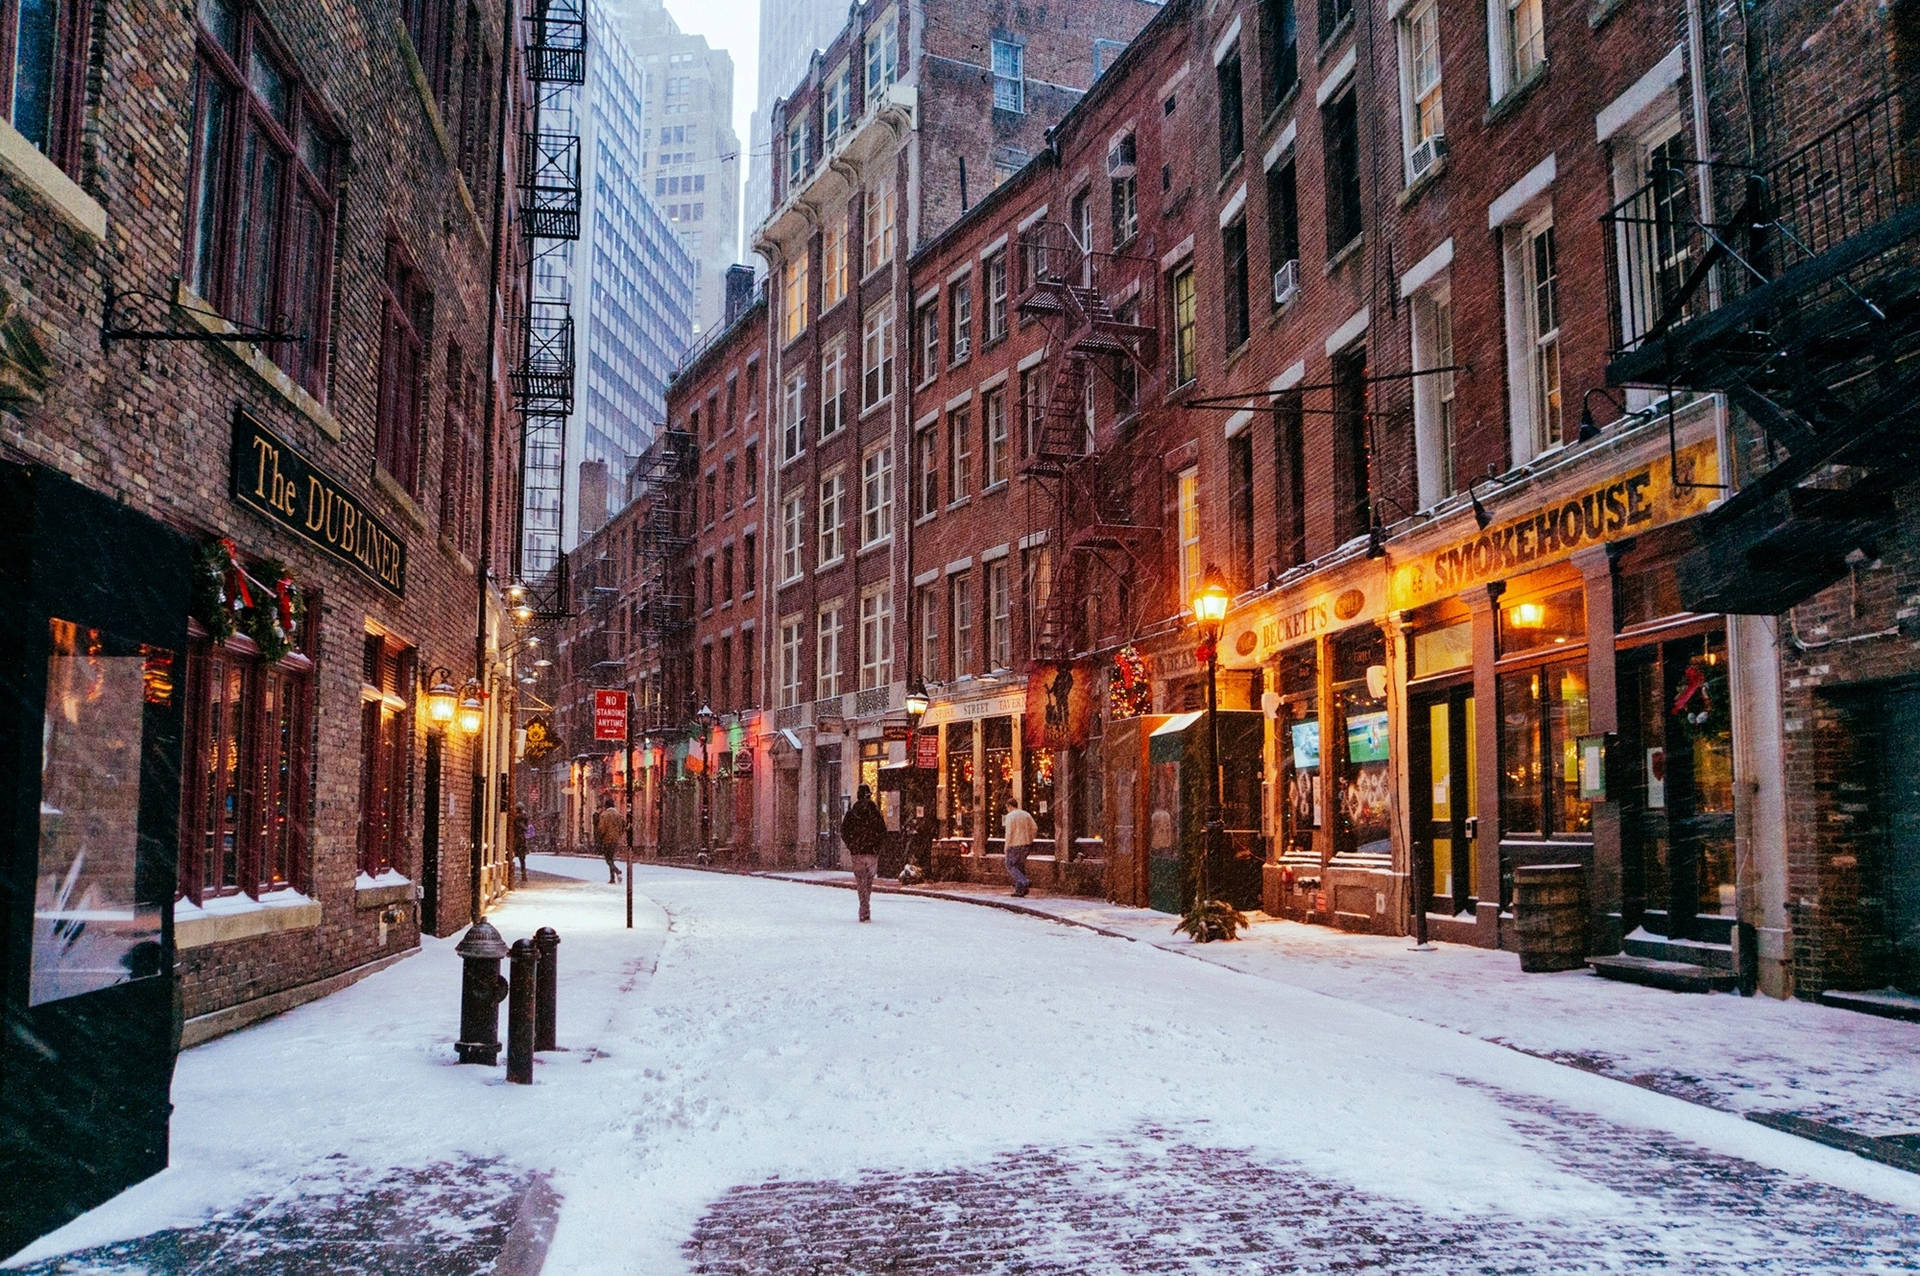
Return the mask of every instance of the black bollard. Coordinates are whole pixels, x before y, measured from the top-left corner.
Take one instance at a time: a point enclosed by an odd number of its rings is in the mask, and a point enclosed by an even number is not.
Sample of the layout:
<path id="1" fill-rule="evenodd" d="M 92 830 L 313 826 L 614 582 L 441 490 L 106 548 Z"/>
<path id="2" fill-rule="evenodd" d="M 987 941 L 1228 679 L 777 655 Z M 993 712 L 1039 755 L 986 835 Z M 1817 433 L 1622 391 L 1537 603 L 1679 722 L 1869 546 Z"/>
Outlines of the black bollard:
<path id="1" fill-rule="evenodd" d="M 510 1083 L 531 1084 L 533 1078 L 535 985 L 537 977 L 538 951 L 531 940 L 523 939 L 514 942 L 509 953 L 510 991 L 508 1007 L 507 1079 Z"/>
<path id="2" fill-rule="evenodd" d="M 561 939 L 552 927 L 540 927 L 531 940 L 538 951 L 538 968 L 535 1003 L 534 1049 L 539 1052 L 556 1050 L 557 1002 L 557 950 Z"/>
<path id="3" fill-rule="evenodd" d="M 499 973 L 499 961 L 509 950 L 495 928 L 482 919 L 474 923 L 456 947 L 456 952 L 463 961 L 460 1037 L 455 1047 L 461 1063 L 497 1064 L 500 1048 L 498 1033 L 498 1006 L 508 991 L 507 982 Z"/>

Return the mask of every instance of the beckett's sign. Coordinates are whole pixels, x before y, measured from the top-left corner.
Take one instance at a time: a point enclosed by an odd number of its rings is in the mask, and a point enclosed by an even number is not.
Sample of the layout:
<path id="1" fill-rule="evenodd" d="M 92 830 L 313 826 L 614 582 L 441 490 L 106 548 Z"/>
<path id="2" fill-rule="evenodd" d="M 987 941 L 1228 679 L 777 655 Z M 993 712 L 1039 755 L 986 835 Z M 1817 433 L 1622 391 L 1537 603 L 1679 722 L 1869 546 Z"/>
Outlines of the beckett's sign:
<path id="1" fill-rule="evenodd" d="M 623 690 L 595 690 L 593 705 L 595 741 L 623 741 L 627 739 L 627 692 Z"/>
<path id="2" fill-rule="evenodd" d="M 405 595 L 406 545 L 356 496 L 242 409 L 236 412 L 230 467 L 230 493 L 237 500 L 341 558 L 396 596 Z"/>

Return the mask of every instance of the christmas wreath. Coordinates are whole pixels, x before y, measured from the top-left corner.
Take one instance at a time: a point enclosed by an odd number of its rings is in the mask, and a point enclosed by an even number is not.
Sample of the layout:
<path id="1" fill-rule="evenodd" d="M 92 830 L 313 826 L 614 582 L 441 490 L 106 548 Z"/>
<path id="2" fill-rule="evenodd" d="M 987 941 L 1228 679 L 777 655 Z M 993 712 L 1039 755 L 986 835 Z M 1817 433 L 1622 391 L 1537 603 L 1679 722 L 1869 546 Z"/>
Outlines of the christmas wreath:
<path id="1" fill-rule="evenodd" d="M 266 660 L 277 661 L 292 651 L 307 609 L 304 594 L 294 583 L 286 566 L 276 560 L 265 560 L 251 573 L 241 563 L 237 546 L 230 538 L 217 538 L 203 545 L 199 555 L 192 599 L 193 612 L 216 641 L 223 641 L 239 632 L 257 644 Z"/>
<path id="2" fill-rule="evenodd" d="M 1127 644 L 1116 652 L 1109 682 L 1109 717 L 1116 719 L 1137 716 L 1147 713 L 1151 706 L 1151 689 L 1144 659 L 1133 645 Z"/>

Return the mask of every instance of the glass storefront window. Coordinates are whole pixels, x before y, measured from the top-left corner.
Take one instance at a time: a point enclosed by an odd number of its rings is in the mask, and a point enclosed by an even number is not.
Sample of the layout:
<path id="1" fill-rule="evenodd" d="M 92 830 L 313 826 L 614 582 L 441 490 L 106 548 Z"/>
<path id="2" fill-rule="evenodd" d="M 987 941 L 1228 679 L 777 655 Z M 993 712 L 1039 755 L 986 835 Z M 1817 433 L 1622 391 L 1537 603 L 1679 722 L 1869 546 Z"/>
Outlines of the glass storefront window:
<path id="1" fill-rule="evenodd" d="M 1039 838 L 1052 838 L 1055 834 L 1054 812 L 1055 752 L 1049 749 L 1036 749 L 1026 752 L 1023 758 L 1023 782 L 1024 806 L 1035 819 Z"/>
<path id="2" fill-rule="evenodd" d="M 1307 642 L 1283 652 L 1279 662 L 1279 689 L 1283 699 L 1275 724 L 1282 799 L 1283 848 L 1288 853 L 1312 853 L 1314 832 L 1320 827 L 1322 816 L 1317 646 Z"/>
<path id="3" fill-rule="evenodd" d="M 1014 775 L 1014 762 L 1012 744 L 1012 719 L 1008 717 L 986 719 L 981 725 L 984 755 L 986 836 L 991 839 L 1003 836 L 1002 818 L 1005 814 L 1007 797 L 1011 794 Z"/>
<path id="4" fill-rule="evenodd" d="M 1411 676 L 1416 679 L 1470 666 L 1472 659 L 1471 626 L 1466 621 L 1440 628 L 1414 634 L 1411 641 L 1412 657 Z"/>
<path id="5" fill-rule="evenodd" d="M 1579 797 L 1578 740 L 1589 732 L 1588 678 L 1583 664 L 1567 663 L 1505 673 L 1499 677 L 1502 783 L 1501 822 L 1502 834 L 1582 834 L 1591 832 L 1591 803 Z"/>
<path id="6" fill-rule="evenodd" d="M 1500 607 L 1499 639 L 1501 656 L 1506 656 L 1584 642 L 1587 638 L 1583 591 L 1577 586 L 1572 589 L 1505 602 Z"/>
<path id="7" fill-rule="evenodd" d="M 1388 720 L 1385 697 L 1385 639 L 1382 630 L 1368 624 L 1330 643 L 1334 668 L 1337 740 L 1321 742 L 1335 760 L 1335 853 L 1388 854 L 1390 847 L 1390 793 Z"/>
<path id="8" fill-rule="evenodd" d="M 974 835 L 974 783 L 973 726 L 972 722 L 958 722 L 945 725 L 947 757 L 948 813 L 948 836 L 970 838 Z"/>

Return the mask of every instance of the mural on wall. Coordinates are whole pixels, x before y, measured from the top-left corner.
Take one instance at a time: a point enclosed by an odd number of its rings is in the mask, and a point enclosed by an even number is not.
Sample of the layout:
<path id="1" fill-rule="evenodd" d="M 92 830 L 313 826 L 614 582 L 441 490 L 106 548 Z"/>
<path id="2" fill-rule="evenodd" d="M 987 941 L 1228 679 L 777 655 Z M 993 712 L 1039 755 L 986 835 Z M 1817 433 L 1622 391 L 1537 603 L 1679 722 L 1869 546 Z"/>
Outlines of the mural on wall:
<path id="1" fill-rule="evenodd" d="M 1023 736 L 1024 747 L 1029 750 L 1083 747 L 1087 743 L 1093 714 L 1094 673 L 1091 665 L 1083 663 L 1036 664 L 1029 674 Z"/>

